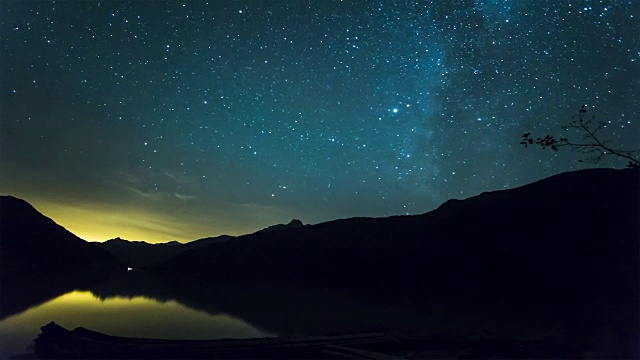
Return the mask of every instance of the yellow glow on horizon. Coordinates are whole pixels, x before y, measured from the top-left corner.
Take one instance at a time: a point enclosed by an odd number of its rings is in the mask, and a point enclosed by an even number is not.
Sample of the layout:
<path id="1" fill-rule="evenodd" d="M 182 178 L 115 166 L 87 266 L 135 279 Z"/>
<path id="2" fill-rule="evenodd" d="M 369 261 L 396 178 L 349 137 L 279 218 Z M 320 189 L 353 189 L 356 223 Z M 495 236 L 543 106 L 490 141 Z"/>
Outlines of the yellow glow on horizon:
<path id="1" fill-rule="evenodd" d="M 294 215 L 275 206 L 267 206 L 263 204 L 244 203 L 236 204 L 220 202 L 209 199 L 214 205 L 210 206 L 200 201 L 183 199 L 174 194 L 162 193 L 152 196 L 142 196 L 134 191 L 117 186 L 98 188 L 98 192 L 89 191 L 85 188 L 77 188 L 60 178 L 47 178 L 47 187 L 43 188 L 41 183 L 36 180 L 43 176 L 33 169 L 28 169 L 17 167 L 0 159 L 0 195 L 11 195 L 27 201 L 40 212 L 82 239 L 94 242 L 101 242 L 118 237 L 128 240 L 155 243 L 172 241 L 187 242 L 202 238 L 223 235 L 243 235 L 277 223 L 288 222 Z"/>
<path id="2" fill-rule="evenodd" d="M 141 240 L 152 243 L 165 242 L 176 240 L 182 242 L 186 242 L 205 237 L 216 235 L 216 229 L 192 222 L 186 222 L 174 217 L 138 208 L 120 208 L 108 207 L 102 208 L 96 205 L 83 206 L 48 203 L 40 203 L 41 212 L 82 239 L 89 241 L 96 241 L 100 242 L 117 237 L 129 240 Z"/>
<path id="3" fill-rule="evenodd" d="M 10 194 L 28 202 L 38 211 L 80 238 L 92 242 L 101 242 L 118 237 L 132 241 L 144 241 L 150 243 L 158 243 L 176 241 L 184 243 L 203 238 L 224 235 L 238 236 L 253 232 L 278 222 L 268 219 L 278 216 L 278 212 L 272 209 L 268 211 L 252 204 L 241 204 L 234 210 L 243 214 L 254 214 L 263 219 L 259 223 L 252 226 L 242 226 L 228 220 L 232 213 L 228 211 L 225 218 L 215 218 L 224 225 L 224 229 L 218 228 L 207 214 L 201 214 L 194 210 L 188 213 L 173 209 L 165 204 L 163 208 L 157 205 L 157 209 L 149 209 L 139 204 L 120 204 L 69 202 L 62 202 L 56 199 L 25 196 L 19 192 L 14 192 Z"/>
<path id="4" fill-rule="evenodd" d="M 120 193 L 114 193 L 112 197 L 94 196 L 75 189 L 61 179 L 47 178 L 48 188 L 44 190 L 37 180 L 41 175 L 36 170 L 17 167 L 0 159 L 0 195 L 10 195 L 27 201 L 41 213 L 84 240 L 101 242 L 117 237 L 129 240 L 141 240 L 153 243 L 173 241 L 187 242 L 201 238 L 226 234 L 235 235 L 244 233 L 242 229 L 232 227 L 218 228 L 217 224 L 213 224 L 201 214 L 187 214 L 178 210 L 170 203 L 150 202 L 135 196 L 135 194 L 124 196 Z"/>

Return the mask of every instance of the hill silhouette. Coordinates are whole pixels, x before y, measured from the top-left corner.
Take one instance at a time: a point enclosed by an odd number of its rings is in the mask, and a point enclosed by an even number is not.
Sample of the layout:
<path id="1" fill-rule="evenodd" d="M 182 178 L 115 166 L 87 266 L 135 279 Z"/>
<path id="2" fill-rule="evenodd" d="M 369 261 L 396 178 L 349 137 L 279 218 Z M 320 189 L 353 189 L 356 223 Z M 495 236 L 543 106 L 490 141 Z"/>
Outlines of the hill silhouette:
<path id="1" fill-rule="evenodd" d="M 125 270 L 124 264 L 105 251 L 78 237 L 39 212 L 26 201 L 10 196 L 0 196 L 0 281 L 2 288 L 0 292 L 0 318 L 24 309 L 63 292 L 91 285 L 95 281 Z M 12 293 L 24 294 L 17 303 L 13 301 Z"/>
<path id="2" fill-rule="evenodd" d="M 624 169 L 592 169 L 561 174 L 514 189 L 484 193 L 464 200 L 450 200 L 427 214 L 381 218 L 353 218 L 303 226 L 296 221 L 235 238 L 209 238 L 187 244 L 168 243 L 163 247 L 185 249 L 154 268 L 156 272 L 170 278 L 170 284 L 187 284 L 198 295 L 203 288 L 241 288 L 251 283 L 260 287 L 285 286 L 343 289 L 407 296 L 415 299 L 436 297 L 462 299 L 470 304 L 486 304 L 488 308 L 516 312 L 530 307 L 547 309 L 545 317 L 559 320 L 563 340 L 588 342 L 588 349 L 604 350 L 613 357 L 626 357 L 638 355 L 640 279 L 640 168 Z M 0 199 L 0 272 L 2 276 L 2 293 L 24 291 L 37 298 L 62 279 L 66 288 L 80 288 L 89 275 L 116 272 L 125 266 L 106 251 L 77 237 L 41 214 L 23 200 L 3 195 Z M 39 274 L 50 281 L 29 282 L 19 281 L 26 275 Z M 117 239 L 110 242 L 132 248 L 150 245 Z M 2 297 L 2 316 L 13 310 Z"/>
<path id="3" fill-rule="evenodd" d="M 288 224 L 278 224 L 272 225 L 268 227 L 258 231 L 257 233 L 264 232 L 279 231 L 277 230 L 296 228 L 305 226 L 300 220 L 296 219 L 292 219 Z"/>
<path id="4" fill-rule="evenodd" d="M 602 283 L 597 272 L 591 270 L 586 274 L 571 269 L 597 264 L 617 273 L 623 272 L 621 267 L 631 265 L 628 253 L 637 247 L 638 233 L 638 170 L 593 169 L 561 174 L 514 189 L 486 193 L 463 200 L 450 200 L 431 212 L 421 215 L 380 218 L 352 218 L 270 232 L 260 232 L 235 238 L 227 242 L 183 253 L 158 267 L 178 272 L 215 273 L 235 277 L 246 275 L 269 278 L 316 280 L 356 279 L 363 281 L 402 283 L 407 280 L 414 285 L 417 281 L 445 287 L 449 290 L 483 288 L 490 279 L 492 283 L 513 282 L 510 286 L 520 287 L 526 280 L 548 284 L 560 281 L 583 281 L 585 275 Z M 606 259 L 615 260 L 612 264 L 598 264 Z M 439 279 L 445 274 L 452 277 L 443 282 Z"/>
<path id="5" fill-rule="evenodd" d="M 164 243 L 157 243 L 153 244 L 142 241 L 130 241 L 119 238 L 111 239 L 101 243 L 93 243 L 97 246 L 106 250 L 129 266 L 127 267 L 140 268 L 145 268 L 156 265 L 173 257 L 185 251 L 199 248 L 208 245 L 226 242 L 234 236 L 222 235 L 215 237 L 210 237 L 196 240 L 183 244 L 179 242 L 175 241 Z"/>
<path id="6" fill-rule="evenodd" d="M 291 284 L 354 288 L 401 288 L 423 293 L 463 296 L 472 301 L 493 301 L 510 306 L 517 304 L 545 304 L 551 311 L 568 319 L 567 330 L 577 337 L 581 333 L 594 341 L 614 341 L 603 346 L 637 354 L 639 281 L 640 193 L 639 168 L 622 170 L 592 169 L 561 174 L 514 189 L 484 193 L 464 200 L 450 200 L 431 212 L 422 215 L 381 218 L 353 218 L 271 232 L 261 232 L 236 238 L 225 243 L 185 252 L 160 265 L 158 269 L 169 274 L 185 274 L 230 282 L 245 281 L 264 284 Z"/>
<path id="7" fill-rule="evenodd" d="M 176 241 L 161 243 L 148 243 L 144 241 L 132 241 L 119 238 L 111 239 L 101 243 L 95 243 L 95 245 L 106 250 L 129 266 L 135 268 L 146 268 L 155 266 L 181 253 L 189 250 L 198 249 L 208 245 L 224 243 L 235 237 L 228 235 L 223 235 L 215 237 L 209 237 L 188 242 L 184 244 Z M 256 233 L 265 232 L 269 232 L 305 226 L 300 220 L 294 219 L 287 224 L 276 224 L 260 230 Z"/>
<path id="8" fill-rule="evenodd" d="M 100 273 L 116 271 L 122 268 L 122 264 L 109 253 L 78 237 L 39 212 L 31 205 L 25 201 L 11 196 L 0 196 L 0 246 L 1 252 L 0 273 L 8 276 L 19 275 L 28 272 L 60 274 L 80 272 L 87 273 Z"/>

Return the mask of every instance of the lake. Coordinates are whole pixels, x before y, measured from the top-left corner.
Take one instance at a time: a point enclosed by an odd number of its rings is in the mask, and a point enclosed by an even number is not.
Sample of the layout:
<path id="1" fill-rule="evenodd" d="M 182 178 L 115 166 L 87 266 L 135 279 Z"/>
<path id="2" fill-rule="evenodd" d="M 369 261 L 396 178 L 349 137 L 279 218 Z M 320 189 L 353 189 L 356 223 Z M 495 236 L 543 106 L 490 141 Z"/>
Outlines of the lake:
<path id="1" fill-rule="evenodd" d="M 0 354 L 3 359 L 23 352 L 40 331 L 40 327 L 52 321 L 70 330 L 80 326 L 114 336 L 175 339 L 207 339 L 305 335 L 332 335 L 383 332 L 429 335 L 455 334 L 469 337 L 500 336 L 524 339 L 550 335 L 559 324 L 549 315 L 548 308 L 534 306 L 507 308 L 502 304 L 489 301 L 484 303 L 472 302 L 465 298 L 422 296 L 386 289 L 366 290 L 356 287 L 347 289 L 278 285 L 265 283 L 251 284 L 216 283 L 196 278 L 178 280 L 161 278 L 143 273 L 132 273 L 101 282 L 70 285 L 56 278 L 44 279 L 31 279 L 13 283 L 3 282 L 0 324 Z"/>
<path id="2" fill-rule="evenodd" d="M 6 358 L 12 355 L 23 353 L 39 332 L 39 327 L 53 321 L 70 330 L 80 326 L 108 334 L 129 337 L 138 337 L 176 339 L 246 338 L 272 336 L 277 335 L 262 331 L 240 319 L 224 314 L 211 315 L 205 312 L 192 309 L 174 300 L 163 301 L 141 296 L 100 298 L 90 291 L 71 291 L 40 305 L 31 308 L 21 313 L 6 318 L 0 321 L 0 357 Z"/>

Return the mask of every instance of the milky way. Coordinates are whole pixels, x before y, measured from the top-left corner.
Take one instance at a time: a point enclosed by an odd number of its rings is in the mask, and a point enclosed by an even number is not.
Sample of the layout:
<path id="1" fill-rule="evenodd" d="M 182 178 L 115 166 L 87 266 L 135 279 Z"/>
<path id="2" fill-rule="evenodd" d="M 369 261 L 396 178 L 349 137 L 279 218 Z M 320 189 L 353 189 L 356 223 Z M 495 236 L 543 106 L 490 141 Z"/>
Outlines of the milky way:
<path id="1" fill-rule="evenodd" d="M 309 224 L 343 217 L 412 214 L 430 211 L 449 198 L 465 198 L 487 191 L 511 188 L 560 172 L 595 166 L 576 162 L 580 154 L 526 149 L 518 144 L 523 132 L 564 134 L 562 128 L 584 103 L 595 118 L 608 124 L 601 134 L 620 149 L 640 148 L 640 3 L 636 1 L 317 1 L 128 1 L 69 1 L 55 2 L 11 1 L 0 3 L 2 81 L 0 192 L 23 197 L 82 237 L 96 241 L 118 236 L 156 241 L 187 240 L 226 233 L 241 234 L 296 217 Z M 627 162 L 609 156 L 596 166 L 623 167 Z"/>

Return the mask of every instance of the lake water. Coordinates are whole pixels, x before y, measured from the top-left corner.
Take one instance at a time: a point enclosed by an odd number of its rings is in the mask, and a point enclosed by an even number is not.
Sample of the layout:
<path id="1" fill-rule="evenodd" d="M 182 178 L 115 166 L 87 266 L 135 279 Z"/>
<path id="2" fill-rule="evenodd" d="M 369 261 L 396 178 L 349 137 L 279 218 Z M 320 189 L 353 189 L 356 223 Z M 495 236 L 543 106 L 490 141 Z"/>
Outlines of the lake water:
<path id="1" fill-rule="evenodd" d="M 209 339 L 304 335 L 330 335 L 383 332 L 429 335 L 458 334 L 469 336 L 503 335 L 512 338 L 536 338 L 556 327 L 545 308 L 505 308 L 502 304 L 475 303 L 463 298 L 428 296 L 415 296 L 385 289 L 369 290 L 325 288 L 268 284 L 219 284 L 196 278 L 176 280 L 157 277 L 142 273 L 132 273 L 105 281 L 79 284 L 55 277 L 44 279 L 34 278 L 2 283 L 0 307 L 0 357 L 4 358 L 24 352 L 40 332 L 40 327 L 53 321 L 70 330 L 80 326 L 114 336 L 173 339 Z"/>
<path id="2" fill-rule="evenodd" d="M 261 331 L 240 319 L 224 314 L 211 315 L 206 312 L 192 309 L 174 300 L 162 301 L 142 296 L 128 297 L 114 297 L 102 299 L 89 291 L 72 291 L 0 321 L 0 356 L 4 358 L 24 352 L 39 332 L 40 327 L 52 321 L 70 330 L 80 326 L 108 334 L 117 336 L 174 339 L 246 338 L 272 336 L 276 334 Z"/>

